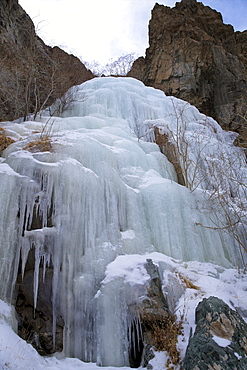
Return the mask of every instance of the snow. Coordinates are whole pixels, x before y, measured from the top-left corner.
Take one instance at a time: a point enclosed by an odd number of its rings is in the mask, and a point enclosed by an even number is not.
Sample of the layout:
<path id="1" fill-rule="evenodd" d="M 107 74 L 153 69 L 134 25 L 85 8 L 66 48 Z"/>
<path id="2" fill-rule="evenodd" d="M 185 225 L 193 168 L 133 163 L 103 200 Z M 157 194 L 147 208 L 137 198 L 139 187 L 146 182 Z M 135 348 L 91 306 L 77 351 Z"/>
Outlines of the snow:
<path id="1" fill-rule="evenodd" d="M 144 284 L 149 280 L 149 276 L 143 264 L 143 256 L 137 255 L 131 255 L 131 259 L 124 256 L 119 256 L 112 262 L 107 266 L 106 271 L 106 276 L 102 283 L 102 284 L 106 284 L 118 277 L 122 278 L 124 283 L 129 283 L 133 285 L 138 284 Z"/>
<path id="2" fill-rule="evenodd" d="M 154 369 L 159 370 L 163 370 L 165 367 L 164 363 L 165 364 L 166 364 L 169 357 L 167 353 L 165 352 L 160 352 L 154 351 L 155 357 L 151 360 L 149 362 L 151 366 L 153 366 Z"/>
<path id="3" fill-rule="evenodd" d="M 145 295 L 149 277 L 145 268 L 146 259 L 151 259 L 158 266 L 164 290 L 172 310 L 184 323 L 183 334 L 179 337 L 178 346 L 183 360 L 190 331 L 195 329 L 194 316 L 195 307 L 204 297 L 217 296 L 246 317 L 247 290 L 247 278 L 241 271 L 244 257 L 236 240 L 243 241 L 245 237 L 246 209 L 246 167 L 244 153 L 233 145 L 235 134 L 224 132 L 215 121 L 199 113 L 196 108 L 181 100 L 165 96 L 163 92 L 145 86 L 140 82 L 131 78 L 96 78 L 71 89 L 74 100 L 62 114 L 57 103 L 37 117 L 37 121 L 9 122 L 3 125 L 16 142 L 6 149 L 0 162 L 1 193 L 0 238 L 0 299 L 10 303 L 13 294 L 21 256 L 23 274 L 30 249 L 35 245 L 34 301 L 38 295 L 38 279 L 40 260 L 44 262 L 44 270 L 52 261 L 54 271 L 52 299 L 55 323 L 57 304 L 65 321 L 63 353 L 51 358 L 42 357 L 28 344 L 15 334 L 16 325 L 7 303 L 1 303 L 0 358 L 2 368 L 22 369 L 35 368 L 68 369 L 95 368 L 99 366 L 129 368 L 127 333 L 130 324 L 138 325 L 138 318 L 130 316 L 129 309 Z M 186 175 L 187 187 L 178 184 L 174 167 L 154 143 L 154 126 L 167 135 L 176 148 L 182 170 Z M 48 121 L 52 129 L 52 151 L 35 153 L 23 150 L 29 142 L 40 139 L 40 133 Z M 157 353 L 152 361 L 155 370 L 164 368 L 167 355 Z M 234 219 L 240 217 L 239 228 L 230 228 L 231 233 L 224 227 L 230 216 Z M 40 217 L 39 228 L 32 230 L 32 221 L 36 211 Z M 184 279 L 191 281 L 196 288 L 187 287 Z M 222 198 L 229 206 L 221 203 Z"/>
<path id="4" fill-rule="evenodd" d="M 224 338 L 219 337 L 215 335 L 214 334 L 212 339 L 221 347 L 226 347 L 230 345 L 231 343 L 231 341 Z"/>
<path id="5" fill-rule="evenodd" d="M 242 359 L 242 355 L 241 357 L 238 353 L 234 352 L 234 354 L 237 358 L 238 360 Z"/>

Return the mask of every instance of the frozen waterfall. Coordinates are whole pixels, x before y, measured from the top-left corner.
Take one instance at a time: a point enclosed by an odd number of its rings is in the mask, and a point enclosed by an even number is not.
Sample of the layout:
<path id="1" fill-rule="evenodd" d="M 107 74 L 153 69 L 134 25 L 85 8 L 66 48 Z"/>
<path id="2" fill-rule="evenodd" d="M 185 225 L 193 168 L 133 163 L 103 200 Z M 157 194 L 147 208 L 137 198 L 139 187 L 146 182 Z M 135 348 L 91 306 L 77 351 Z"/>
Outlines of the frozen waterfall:
<path id="1" fill-rule="evenodd" d="M 8 122 L 4 125 L 7 133 L 17 141 L 4 151 L 0 164 L 0 177 L 1 185 L 0 200 L 2 207 L 0 218 L 0 298 L 9 301 L 13 298 L 18 270 L 25 274 L 25 267 L 32 250 L 34 265 L 34 300 L 38 295 L 40 273 L 46 280 L 46 270 L 49 265 L 53 267 L 52 294 L 54 325 L 58 316 L 64 319 L 64 354 L 106 366 L 128 366 L 129 341 L 127 334 L 130 322 L 137 319 L 131 316 L 129 308 L 145 293 L 145 284 L 148 279 L 147 272 L 142 268 L 147 258 L 152 258 L 161 270 L 166 267 L 162 262 L 163 254 L 182 261 L 192 261 L 211 262 L 224 267 L 238 266 L 243 263 L 246 216 L 246 170 L 244 153 L 233 145 L 235 134 L 223 131 L 215 121 L 199 113 L 196 108 L 181 100 L 165 96 L 163 92 L 145 86 L 140 82 L 131 78 L 96 78 L 71 89 L 68 96 L 73 98 L 62 109 L 59 101 L 40 115 L 36 120 L 22 123 Z M 178 185 L 175 167 L 166 157 L 155 143 L 155 128 L 173 144 L 187 186 Z M 52 150 L 31 152 L 27 144 L 40 139 L 40 132 L 51 129 Z M 115 275 L 108 272 L 115 262 Z M 129 271 L 130 275 L 127 280 L 124 271 Z"/>

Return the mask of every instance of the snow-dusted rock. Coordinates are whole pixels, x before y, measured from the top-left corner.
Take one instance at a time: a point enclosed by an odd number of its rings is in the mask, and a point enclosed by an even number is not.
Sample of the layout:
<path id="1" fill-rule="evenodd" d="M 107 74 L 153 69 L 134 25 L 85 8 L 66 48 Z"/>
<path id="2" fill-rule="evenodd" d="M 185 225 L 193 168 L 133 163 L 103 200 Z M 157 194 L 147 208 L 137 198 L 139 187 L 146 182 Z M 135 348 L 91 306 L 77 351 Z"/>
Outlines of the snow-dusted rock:
<path id="1" fill-rule="evenodd" d="M 190 340 L 186 353 L 183 368 L 185 370 L 210 369 L 245 370 L 247 367 L 247 324 L 237 312 L 233 310 L 219 298 L 211 296 L 198 304 L 196 311 L 196 329 L 194 334 Z"/>

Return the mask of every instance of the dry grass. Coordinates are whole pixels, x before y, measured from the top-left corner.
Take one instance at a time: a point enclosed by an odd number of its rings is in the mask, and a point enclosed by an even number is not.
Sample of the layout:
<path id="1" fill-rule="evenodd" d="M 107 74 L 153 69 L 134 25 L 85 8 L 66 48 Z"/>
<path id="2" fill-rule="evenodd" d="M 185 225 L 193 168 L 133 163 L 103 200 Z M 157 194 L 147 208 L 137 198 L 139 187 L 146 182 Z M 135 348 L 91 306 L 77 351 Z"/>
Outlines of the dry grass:
<path id="1" fill-rule="evenodd" d="M 194 284 L 188 279 L 179 273 L 178 274 L 178 275 L 181 281 L 185 284 L 186 288 L 198 290 L 200 290 L 200 288 Z"/>
<path id="2" fill-rule="evenodd" d="M 51 137 L 52 136 L 45 134 L 41 134 L 40 137 L 35 140 L 29 142 L 23 149 L 32 152 L 41 152 L 50 151 L 52 150 Z M 7 136 L 4 128 L 0 127 L 0 152 L 1 152 L 5 149 L 11 144 L 15 142 L 16 141 Z"/>
<path id="3" fill-rule="evenodd" d="M 29 142 L 23 149 L 34 153 L 37 152 L 41 152 L 50 151 L 52 150 L 51 137 L 48 135 L 43 135 L 39 138 L 37 139 Z"/>
<path id="4" fill-rule="evenodd" d="M 6 132 L 5 132 L 4 128 L 0 127 L 0 152 L 1 152 L 5 149 L 11 144 L 15 141 L 9 137 L 6 136 Z"/>
<path id="5" fill-rule="evenodd" d="M 150 343 L 156 351 L 165 351 L 169 354 L 169 358 L 167 366 L 170 364 L 177 365 L 180 361 L 179 352 L 177 348 L 177 341 L 178 335 L 182 333 L 182 323 L 176 321 L 176 317 L 173 315 L 159 317 L 155 321 L 153 316 L 145 315 L 142 318 L 142 325 L 144 326 L 144 330 L 149 332 Z"/>

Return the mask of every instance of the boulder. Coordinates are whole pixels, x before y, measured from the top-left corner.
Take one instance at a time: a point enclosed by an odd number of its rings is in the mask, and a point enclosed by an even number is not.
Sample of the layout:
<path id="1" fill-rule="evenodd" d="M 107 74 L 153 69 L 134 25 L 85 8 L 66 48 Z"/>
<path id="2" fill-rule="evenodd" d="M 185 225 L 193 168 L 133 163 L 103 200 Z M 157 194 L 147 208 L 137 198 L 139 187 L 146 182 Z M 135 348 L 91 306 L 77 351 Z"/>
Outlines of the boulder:
<path id="1" fill-rule="evenodd" d="M 247 325 L 240 315 L 220 299 L 216 297 L 210 297 L 200 302 L 196 309 L 196 328 L 195 332 L 191 337 L 187 348 L 183 366 L 183 370 L 197 370 L 201 369 L 216 370 L 243 370 L 247 368 Z"/>

